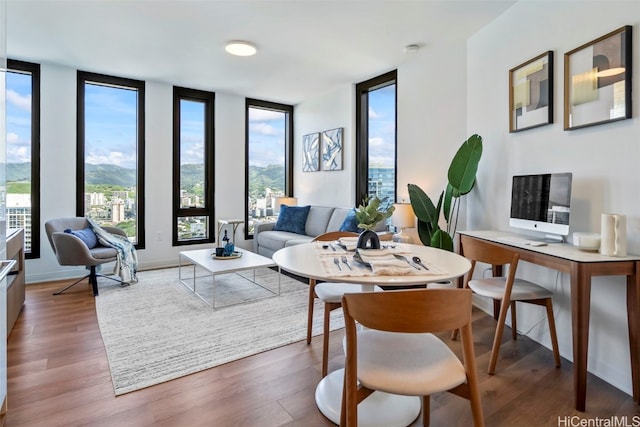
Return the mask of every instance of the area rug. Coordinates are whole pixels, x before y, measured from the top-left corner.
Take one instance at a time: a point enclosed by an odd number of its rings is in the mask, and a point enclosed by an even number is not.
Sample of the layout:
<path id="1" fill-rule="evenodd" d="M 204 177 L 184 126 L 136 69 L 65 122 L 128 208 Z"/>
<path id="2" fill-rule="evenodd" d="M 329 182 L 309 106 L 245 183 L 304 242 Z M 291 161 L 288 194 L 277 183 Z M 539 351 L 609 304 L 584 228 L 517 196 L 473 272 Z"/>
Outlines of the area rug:
<path id="1" fill-rule="evenodd" d="M 100 281 L 100 295 L 95 299 L 98 322 L 106 350 L 116 396 L 174 379 L 301 340 L 306 339 L 308 285 L 267 268 L 257 270 L 256 280 L 276 289 L 280 275 L 281 295 L 214 309 L 179 282 L 177 268 L 138 272 L 139 283 L 126 287 Z M 216 304 L 221 302 L 236 303 L 242 299 L 260 297 L 259 293 L 265 291 L 235 274 L 216 276 Z M 322 333 L 322 304 L 316 300 L 313 335 Z M 333 310 L 331 322 L 332 329 L 343 327 L 344 323 L 341 310 Z M 212 283 L 210 276 L 200 278 L 197 286 L 206 297 L 206 282 Z M 245 292 L 239 291 L 245 285 Z"/>

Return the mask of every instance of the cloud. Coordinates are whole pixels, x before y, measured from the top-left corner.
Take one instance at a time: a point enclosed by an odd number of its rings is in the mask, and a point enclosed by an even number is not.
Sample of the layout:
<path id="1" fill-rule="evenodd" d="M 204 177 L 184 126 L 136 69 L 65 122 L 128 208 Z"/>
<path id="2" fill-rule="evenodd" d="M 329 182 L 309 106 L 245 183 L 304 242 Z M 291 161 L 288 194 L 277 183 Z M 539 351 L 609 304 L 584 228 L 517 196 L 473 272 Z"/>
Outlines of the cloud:
<path id="1" fill-rule="evenodd" d="M 279 132 L 271 125 L 267 123 L 261 122 L 254 123 L 250 123 L 250 132 L 265 135 L 273 136 L 278 135 Z"/>
<path id="2" fill-rule="evenodd" d="M 378 113 L 379 112 L 374 111 L 374 110 L 370 105 L 368 113 L 369 115 L 369 119 L 378 119 L 382 117 L 383 117 L 383 115 Z"/>
<path id="3" fill-rule="evenodd" d="M 249 108 L 249 122 L 257 122 L 273 120 L 284 120 L 284 113 L 277 111 L 268 110 L 260 108 Z"/>
<path id="4" fill-rule="evenodd" d="M 6 140 L 8 144 L 19 144 L 23 142 L 22 140 L 21 142 L 19 135 L 15 133 L 11 132 L 9 132 L 8 134 L 7 132 Z"/>
<path id="5" fill-rule="evenodd" d="M 11 163 L 20 163 L 31 162 L 31 156 L 30 147 L 22 145 L 7 146 L 7 160 Z"/>
<path id="6" fill-rule="evenodd" d="M 110 164 L 119 166 L 127 168 L 135 168 L 135 160 L 136 160 L 134 155 L 125 156 L 122 152 L 116 151 L 112 151 L 105 154 L 95 153 L 89 153 L 86 158 L 86 163 L 93 164 Z"/>
<path id="7" fill-rule="evenodd" d="M 9 89 L 6 93 L 6 100 L 11 104 L 12 104 L 18 108 L 27 111 L 31 112 L 31 95 L 27 95 L 23 96 L 13 90 Z"/>
<path id="8" fill-rule="evenodd" d="M 185 148 L 181 149 L 180 154 L 180 158 L 181 164 L 200 164 L 204 163 L 204 144 L 200 141 L 189 144 Z"/>

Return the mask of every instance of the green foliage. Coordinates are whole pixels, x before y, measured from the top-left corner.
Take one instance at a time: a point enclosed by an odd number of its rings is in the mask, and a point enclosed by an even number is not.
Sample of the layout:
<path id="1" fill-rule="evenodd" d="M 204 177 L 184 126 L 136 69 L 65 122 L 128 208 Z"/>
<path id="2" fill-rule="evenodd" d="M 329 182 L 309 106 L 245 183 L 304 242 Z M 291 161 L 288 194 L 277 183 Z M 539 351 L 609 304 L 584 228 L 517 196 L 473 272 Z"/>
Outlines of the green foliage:
<path id="1" fill-rule="evenodd" d="M 126 232 L 127 236 L 132 237 L 132 236 L 136 236 L 137 231 L 136 226 L 136 221 L 134 220 L 130 220 L 128 221 L 124 221 L 117 224 L 115 226 L 121 229 Z"/>
<path id="2" fill-rule="evenodd" d="M 96 165 L 86 163 L 85 166 L 85 181 L 87 185 L 92 184 L 106 184 L 123 187 L 134 187 L 137 182 L 136 171 L 133 169 L 124 168 L 119 166 L 106 164 Z"/>
<path id="3" fill-rule="evenodd" d="M 370 198 L 368 197 L 363 200 L 363 202 L 356 210 L 356 218 L 359 222 L 358 227 L 362 229 L 371 230 L 380 222 L 388 218 L 393 214 L 395 207 L 390 204 L 386 208 L 381 206 L 383 201 L 377 197 Z"/>
<path id="4" fill-rule="evenodd" d="M 284 195 L 285 171 L 283 165 L 269 165 L 265 167 L 249 166 L 249 198 L 253 200 L 264 197 L 266 188 L 269 188 Z"/>
<path id="5" fill-rule="evenodd" d="M 30 194 L 31 192 L 31 183 L 29 182 L 11 182 L 7 181 L 6 186 L 7 184 L 7 193 L 10 194 Z"/>
<path id="6" fill-rule="evenodd" d="M 482 139 L 479 135 L 474 134 L 462 144 L 453 158 L 448 170 L 448 182 L 447 187 L 440 195 L 436 206 L 425 192 L 416 185 L 408 184 L 409 197 L 415 214 L 418 219 L 417 230 L 421 241 L 425 245 L 453 251 L 453 236 L 456 230 L 460 203 L 459 199 L 470 192 L 475 184 L 476 175 L 483 148 Z M 447 225 L 445 230 L 441 229 L 439 225 L 441 211 Z"/>
<path id="7" fill-rule="evenodd" d="M 23 163 L 7 163 L 6 168 L 6 178 L 7 182 L 31 182 L 31 162 L 25 162 Z"/>

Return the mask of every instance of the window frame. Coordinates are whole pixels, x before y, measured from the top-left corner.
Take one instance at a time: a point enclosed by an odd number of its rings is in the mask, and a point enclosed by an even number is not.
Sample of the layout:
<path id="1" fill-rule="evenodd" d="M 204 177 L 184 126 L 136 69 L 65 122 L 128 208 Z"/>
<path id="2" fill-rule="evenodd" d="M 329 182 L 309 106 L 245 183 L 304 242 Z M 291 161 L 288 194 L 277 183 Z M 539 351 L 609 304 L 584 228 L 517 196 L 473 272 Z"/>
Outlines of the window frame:
<path id="1" fill-rule="evenodd" d="M 25 259 L 40 259 L 41 244 L 40 221 L 41 223 L 40 190 L 40 147 L 41 143 L 40 126 L 41 93 L 40 64 L 17 60 L 7 59 L 7 72 L 20 72 L 31 75 L 31 187 L 31 250 L 25 253 Z"/>
<path id="2" fill-rule="evenodd" d="M 215 93 L 206 91 L 174 86 L 173 91 L 173 181 L 172 242 L 173 246 L 180 246 L 215 242 L 215 228 L 214 224 L 215 202 L 214 198 L 215 178 L 215 128 L 214 124 L 215 110 Z M 180 137 L 181 111 L 180 100 L 203 102 L 205 106 L 204 164 L 205 168 L 205 206 L 201 208 L 180 208 L 180 153 Z M 178 218 L 205 215 L 208 219 L 208 238 L 202 239 L 178 240 Z"/>
<path id="3" fill-rule="evenodd" d="M 356 84 L 355 96 L 356 100 L 355 110 L 356 152 L 355 158 L 356 162 L 355 170 L 356 174 L 356 183 L 355 194 L 356 206 L 364 199 L 368 196 L 369 161 L 368 163 L 369 151 L 369 122 L 368 118 L 369 104 L 369 92 L 394 84 L 395 86 L 395 101 L 394 110 L 395 118 L 394 140 L 396 154 L 394 161 L 394 188 L 395 200 L 390 203 L 395 203 L 398 197 L 397 180 L 397 108 L 397 96 L 398 90 L 397 69 L 386 73 L 360 83 Z"/>
<path id="4" fill-rule="evenodd" d="M 84 195 L 85 173 L 85 84 L 89 83 L 137 90 L 137 143 L 136 186 L 137 208 L 136 221 L 137 225 L 135 249 L 145 249 L 145 85 L 144 81 L 95 73 L 77 70 L 77 125 L 76 134 L 77 138 L 76 171 L 76 216 L 85 217 Z"/>
<path id="5" fill-rule="evenodd" d="M 249 108 L 256 108 L 282 112 L 286 114 L 285 127 L 285 142 L 284 165 L 285 169 L 284 173 L 285 179 L 284 190 L 287 197 L 293 197 L 294 180 L 293 167 L 294 129 L 294 106 L 290 105 L 261 100 L 250 98 L 245 98 L 245 187 L 244 198 L 245 202 L 244 207 L 244 236 L 245 240 L 252 240 L 254 235 L 249 233 L 249 229 L 248 225 L 249 219 L 249 144 L 250 131 L 249 112 Z"/>

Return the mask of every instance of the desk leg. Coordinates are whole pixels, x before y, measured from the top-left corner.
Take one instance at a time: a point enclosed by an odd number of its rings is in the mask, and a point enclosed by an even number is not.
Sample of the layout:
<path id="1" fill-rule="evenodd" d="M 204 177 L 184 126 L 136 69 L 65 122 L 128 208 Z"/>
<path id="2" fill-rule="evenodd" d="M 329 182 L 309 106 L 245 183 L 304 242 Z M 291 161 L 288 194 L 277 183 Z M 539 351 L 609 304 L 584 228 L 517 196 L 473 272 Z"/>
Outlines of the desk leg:
<path id="1" fill-rule="evenodd" d="M 571 301 L 572 323 L 573 347 L 574 369 L 574 401 L 576 410 L 585 412 L 588 348 L 590 307 L 591 275 L 589 267 L 583 263 L 573 263 L 571 267 Z"/>
<path id="2" fill-rule="evenodd" d="M 633 398 L 634 402 L 640 404 L 640 311 L 640 262 L 636 262 L 633 275 L 627 276 L 627 305 L 631 366 L 632 382 Z"/>

